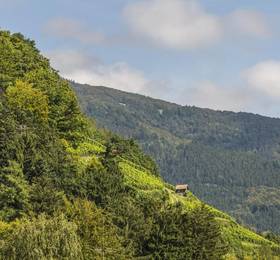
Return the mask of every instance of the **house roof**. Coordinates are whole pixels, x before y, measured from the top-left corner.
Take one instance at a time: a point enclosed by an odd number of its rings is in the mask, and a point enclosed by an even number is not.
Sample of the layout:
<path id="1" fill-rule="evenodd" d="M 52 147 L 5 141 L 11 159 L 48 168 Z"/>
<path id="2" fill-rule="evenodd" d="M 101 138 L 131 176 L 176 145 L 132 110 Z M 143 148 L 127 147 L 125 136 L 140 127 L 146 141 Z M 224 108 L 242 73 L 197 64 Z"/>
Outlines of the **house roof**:
<path id="1" fill-rule="evenodd" d="M 176 185 L 176 190 L 184 190 L 188 189 L 188 185 L 186 184 L 178 184 L 180 185 Z"/>

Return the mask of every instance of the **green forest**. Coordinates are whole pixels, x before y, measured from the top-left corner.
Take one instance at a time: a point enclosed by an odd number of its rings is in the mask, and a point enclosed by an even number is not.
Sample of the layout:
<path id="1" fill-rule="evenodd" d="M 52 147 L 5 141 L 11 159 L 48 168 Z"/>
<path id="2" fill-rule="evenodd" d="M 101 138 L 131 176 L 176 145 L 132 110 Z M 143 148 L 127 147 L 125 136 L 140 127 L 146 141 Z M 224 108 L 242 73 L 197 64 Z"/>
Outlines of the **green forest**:
<path id="1" fill-rule="evenodd" d="M 144 151 L 153 157 L 158 164 L 164 180 L 172 184 L 181 183 L 188 183 L 192 192 L 204 201 L 234 216 L 239 222 L 249 226 L 261 232 L 270 231 L 280 234 L 280 119 L 271 118 L 248 113 L 236 113 L 225 111 L 217 111 L 187 106 L 182 106 L 151 98 L 104 87 L 83 85 L 72 82 L 72 86 L 79 98 L 80 103 L 85 113 L 94 118 L 100 127 L 105 127 L 126 137 L 136 139 Z"/>
<path id="2" fill-rule="evenodd" d="M 48 60 L 42 56 L 32 40 L 27 39 L 19 33 L 13 34 L 7 31 L 0 31 L 0 197 L 0 259 L 38 260 L 43 259 L 211 259 L 279 259 L 280 253 L 279 237 L 273 233 L 258 234 L 240 225 L 230 216 L 202 202 L 190 191 L 184 196 L 176 194 L 174 186 L 163 181 L 160 176 L 160 171 L 153 159 L 143 153 L 135 141 L 131 139 L 125 139 L 105 129 L 98 128 L 93 120 L 86 118 L 81 112 L 77 99 L 68 82 L 60 77 L 57 71 L 50 67 Z M 120 113 L 119 123 L 123 122 Z"/>

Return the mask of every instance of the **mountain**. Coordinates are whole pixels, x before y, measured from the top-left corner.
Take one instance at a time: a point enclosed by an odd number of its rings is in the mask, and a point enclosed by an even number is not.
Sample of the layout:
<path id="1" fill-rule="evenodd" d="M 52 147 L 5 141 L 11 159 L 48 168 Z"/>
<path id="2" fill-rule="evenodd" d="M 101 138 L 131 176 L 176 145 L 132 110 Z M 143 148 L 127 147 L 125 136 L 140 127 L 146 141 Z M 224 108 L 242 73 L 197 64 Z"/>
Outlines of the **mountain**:
<path id="1" fill-rule="evenodd" d="M 77 84 L 72 82 L 72 86 L 78 96 L 83 111 L 96 120 L 98 126 L 107 128 L 124 136 L 136 139 L 144 150 L 155 159 L 159 166 L 161 174 L 165 181 L 173 184 L 180 183 L 188 183 L 193 193 L 204 201 L 234 216 L 239 222 L 250 226 L 259 231 L 271 230 L 280 234 L 280 119 L 266 117 L 248 113 L 235 113 L 227 111 L 217 111 L 187 106 L 183 106 L 135 94 L 128 93 L 104 87 Z"/>
<path id="2" fill-rule="evenodd" d="M 135 141 L 123 138 L 104 129 L 97 128 L 93 122 L 85 117 L 80 110 L 77 99 L 68 82 L 62 79 L 35 47 L 35 43 L 19 34 L 12 34 L 6 31 L 0 31 L 0 160 L 0 259 L 19 259 L 26 260 L 49 259 L 195 259 L 280 259 L 280 238 L 274 234 L 258 234 L 240 225 L 228 215 L 202 202 L 190 191 L 181 195 L 177 193 L 174 186 L 162 181 L 155 162 L 141 150 Z"/>

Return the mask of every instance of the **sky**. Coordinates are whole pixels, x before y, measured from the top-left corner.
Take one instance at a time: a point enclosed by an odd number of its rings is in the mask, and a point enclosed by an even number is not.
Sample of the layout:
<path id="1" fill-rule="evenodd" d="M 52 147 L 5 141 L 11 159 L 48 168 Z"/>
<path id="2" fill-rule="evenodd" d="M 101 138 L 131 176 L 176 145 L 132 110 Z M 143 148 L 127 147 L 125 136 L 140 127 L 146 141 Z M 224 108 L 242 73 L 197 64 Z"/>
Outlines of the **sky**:
<path id="1" fill-rule="evenodd" d="M 261 0 L 105 0 L 50 0 L 46 1 L 30 0 L 0 0 L 0 28 L 14 32 L 21 32 L 27 37 L 35 40 L 42 53 L 49 58 L 52 65 L 64 77 L 80 83 L 105 86 L 162 99 L 184 105 L 192 105 L 220 110 L 245 111 L 275 117 L 280 117 L 280 0 L 265 1 Z"/>

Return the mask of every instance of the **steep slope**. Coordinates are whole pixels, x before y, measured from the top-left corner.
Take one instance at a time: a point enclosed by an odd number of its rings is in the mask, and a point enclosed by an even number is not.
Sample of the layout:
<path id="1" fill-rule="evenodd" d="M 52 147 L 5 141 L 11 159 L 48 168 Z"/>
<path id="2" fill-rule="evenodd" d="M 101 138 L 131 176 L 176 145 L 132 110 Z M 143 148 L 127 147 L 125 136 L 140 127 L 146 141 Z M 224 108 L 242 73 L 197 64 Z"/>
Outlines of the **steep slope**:
<path id="1" fill-rule="evenodd" d="M 151 201 L 156 201 L 157 205 L 157 210 L 164 210 L 164 208 L 174 205 L 181 204 L 184 212 L 192 212 L 205 206 L 203 202 L 202 202 L 195 196 L 190 191 L 184 196 L 176 194 L 174 186 L 164 182 L 160 177 L 152 173 L 147 169 L 142 166 L 124 158 L 126 154 L 120 154 L 113 158 L 117 160 L 119 168 L 123 174 L 124 179 L 124 183 L 127 189 L 134 194 L 136 201 L 146 202 Z M 214 217 L 221 229 L 221 233 L 222 239 L 228 247 L 228 251 L 224 258 L 227 259 L 243 259 L 241 258 L 252 259 L 256 258 L 263 259 L 280 259 L 280 245 L 271 241 L 264 237 L 255 233 L 252 231 L 239 225 L 233 218 L 222 212 L 210 206 L 205 205 L 207 209 Z M 90 158 L 92 157 L 98 160 L 96 155 L 101 153 L 106 147 L 100 143 L 90 150 L 87 150 L 86 157 L 84 149 L 77 149 L 74 153 L 87 163 L 91 161 Z M 199 224 L 199 219 L 197 219 L 198 222 L 191 223 L 198 228 Z M 207 238 L 203 235 L 202 240 L 203 241 Z M 118 144 L 114 149 L 119 148 Z M 198 247 L 203 245 L 197 245 Z M 202 257 L 201 259 L 206 259 Z"/>
<path id="2" fill-rule="evenodd" d="M 229 213 L 240 221 L 261 231 L 268 230 L 280 233 L 280 163 L 279 159 L 280 131 L 280 120 L 247 113 L 241 113 L 225 112 L 178 105 L 142 96 L 103 87 L 97 87 L 72 83 L 73 88 L 79 97 L 80 103 L 85 113 L 95 118 L 99 126 L 105 127 L 125 136 L 135 138 L 141 144 L 142 148 L 156 160 L 159 165 L 163 178 L 170 183 L 188 183 L 194 193 L 205 201 Z"/>
<path id="3" fill-rule="evenodd" d="M 42 57 L 32 41 L 26 39 L 21 35 L 0 31 L 0 69 L 1 73 L 0 120 L 0 259 L 21 259 L 25 260 L 50 259 L 193 259 L 201 260 L 212 259 L 279 259 L 280 247 L 275 237 L 274 242 L 239 225 L 231 217 L 203 203 L 189 192 L 186 196 L 178 196 L 174 191 L 174 187 L 161 179 L 154 161 L 142 152 L 133 140 L 126 140 L 97 128 L 83 116 L 79 109 L 76 98 L 69 86 L 49 65 L 48 60 Z"/>
<path id="4" fill-rule="evenodd" d="M 230 251 L 227 255 L 227 259 L 238 257 L 254 257 L 258 256 L 262 259 L 268 259 L 273 257 L 273 252 L 272 254 L 265 250 L 265 252 L 260 252 L 259 249 L 268 246 L 269 242 L 262 237 L 238 225 L 231 217 L 209 206 L 210 211 L 214 213 L 216 220 L 222 225 L 222 236 L 230 245 Z M 135 188 L 143 197 L 148 196 L 157 196 L 161 193 L 167 192 L 170 203 L 182 202 L 186 211 L 191 210 L 202 204 L 191 192 L 187 193 L 185 197 L 178 195 L 174 192 L 174 187 L 167 185 L 155 176 L 150 175 L 146 172 L 141 171 L 126 163 L 120 163 L 120 167 L 124 173 L 126 184 Z M 278 250 L 276 246 L 275 248 L 276 252 Z"/>

